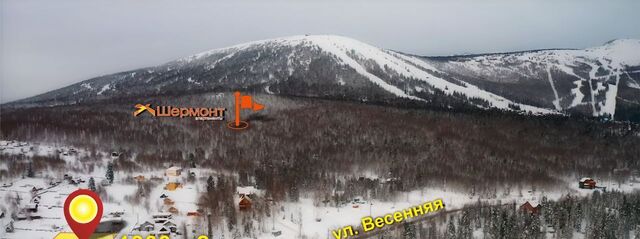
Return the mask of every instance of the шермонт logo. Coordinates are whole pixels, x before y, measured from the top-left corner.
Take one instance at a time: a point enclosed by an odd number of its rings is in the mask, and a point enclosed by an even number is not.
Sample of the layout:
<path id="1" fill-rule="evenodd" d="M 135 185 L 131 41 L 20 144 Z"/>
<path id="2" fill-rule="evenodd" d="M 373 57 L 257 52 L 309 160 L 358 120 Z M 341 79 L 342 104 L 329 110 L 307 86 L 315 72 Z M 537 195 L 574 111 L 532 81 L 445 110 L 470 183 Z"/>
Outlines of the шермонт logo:
<path id="1" fill-rule="evenodd" d="M 198 120 L 209 120 L 220 121 L 224 120 L 226 108 L 220 107 L 211 108 L 205 107 L 181 107 L 166 105 L 153 107 L 152 104 L 136 104 L 134 113 L 132 114 L 137 117 L 145 112 L 154 117 L 177 117 L 181 118 L 188 117 L 192 117 Z M 241 120 L 241 109 L 250 109 L 254 111 L 264 110 L 265 106 L 254 101 L 252 97 L 248 95 L 242 95 L 239 91 L 234 92 L 235 108 L 235 117 L 234 121 L 228 122 L 227 127 L 231 129 L 238 130 L 246 129 L 249 125 L 248 122 Z"/>

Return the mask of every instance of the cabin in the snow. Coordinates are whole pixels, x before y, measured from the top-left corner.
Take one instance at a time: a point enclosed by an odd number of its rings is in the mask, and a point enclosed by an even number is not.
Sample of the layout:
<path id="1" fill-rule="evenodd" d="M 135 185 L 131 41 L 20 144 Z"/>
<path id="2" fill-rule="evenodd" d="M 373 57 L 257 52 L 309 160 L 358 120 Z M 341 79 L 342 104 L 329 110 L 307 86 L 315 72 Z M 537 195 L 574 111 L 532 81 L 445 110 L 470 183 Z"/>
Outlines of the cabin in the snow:
<path id="1" fill-rule="evenodd" d="M 182 169 L 182 168 L 176 166 L 172 166 L 165 171 L 165 175 L 168 176 L 176 176 L 176 177 L 181 175 Z"/>
<path id="2" fill-rule="evenodd" d="M 581 178 L 579 182 L 579 188 L 588 189 L 592 189 L 596 188 L 596 182 L 594 179 L 590 178 Z"/>
<path id="3" fill-rule="evenodd" d="M 145 177 L 143 175 L 139 175 L 132 178 L 137 182 L 141 182 L 145 181 Z"/>
<path id="4" fill-rule="evenodd" d="M 540 209 L 540 205 L 539 204 L 535 202 L 531 202 L 527 201 L 519 207 L 519 210 L 522 212 L 530 214 L 538 214 Z"/>
<path id="5" fill-rule="evenodd" d="M 170 207 L 167 211 L 170 213 L 175 214 L 179 214 L 179 210 L 178 209 L 174 207 Z"/>
<path id="6" fill-rule="evenodd" d="M 164 197 L 163 203 L 164 201 L 164 205 L 171 206 L 175 204 L 175 201 L 171 200 L 170 198 L 166 197 L 165 199 Z"/>
<path id="7" fill-rule="evenodd" d="M 158 213 L 160 214 L 156 214 L 152 215 L 152 217 L 155 223 L 164 223 L 173 217 L 172 216 L 172 215 L 168 213 Z"/>
<path id="8" fill-rule="evenodd" d="M 166 190 L 170 191 L 174 191 L 180 188 L 182 188 L 182 185 L 178 182 L 170 182 L 166 184 L 165 189 Z"/>
<path id="9" fill-rule="evenodd" d="M 25 211 L 30 213 L 34 213 L 38 212 L 38 204 L 30 203 L 31 204 L 27 204 L 24 209 Z"/>
<path id="10" fill-rule="evenodd" d="M 187 216 L 192 217 L 200 217 L 201 215 L 202 214 L 196 211 L 191 211 L 187 213 Z"/>
<path id="11" fill-rule="evenodd" d="M 140 225 L 137 229 L 139 230 L 137 231 L 142 231 L 149 232 L 154 230 L 155 229 L 154 224 L 147 221 L 143 222 L 145 223 L 140 224 Z"/>
<path id="12" fill-rule="evenodd" d="M 240 195 L 240 200 L 238 204 L 240 210 L 247 210 L 251 209 L 252 203 L 251 199 L 248 196 L 244 195 Z"/>
<path id="13" fill-rule="evenodd" d="M 164 223 L 163 226 L 164 227 L 168 228 L 170 232 L 176 233 L 178 230 L 177 225 L 174 223 L 170 221 L 168 221 Z"/>
<path id="14" fill-rule="evenodd" d="M 112 184 L 108 181 L 110 180 L 104 179 L 103 178 L 100 182 L 100 185 L 103 186 L 109 186 Z"/>

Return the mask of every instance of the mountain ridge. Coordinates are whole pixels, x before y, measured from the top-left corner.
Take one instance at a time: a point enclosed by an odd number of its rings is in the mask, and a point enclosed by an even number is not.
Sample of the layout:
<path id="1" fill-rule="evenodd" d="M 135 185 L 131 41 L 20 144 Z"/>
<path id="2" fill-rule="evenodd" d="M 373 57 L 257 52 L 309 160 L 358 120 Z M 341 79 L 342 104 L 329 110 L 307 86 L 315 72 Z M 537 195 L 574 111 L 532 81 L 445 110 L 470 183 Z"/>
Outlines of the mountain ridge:
<path id="1" fill-rule="evenodd" d="M 469 56 L 431 57 L 417 56 L 375 47 L 350 38 L 332 35 L 295 36 L 255 41 L 202 52 L 160 65 L 93 78 L 63 88 L 25 99 L 9 103 L 15 105 L 37 104 L 42 105 L 71 104 L 89 100 L 107 100 L 114 97 L 135 95 L 136 92 L 147 94 L 187 93 L 193 91 L 247 90 L 275 94 L 336 98 L 364 101 L 384 101 L 400 98 L 438 104 L 445 107 L 453 101 L 462 102 L 480 108 L 494 108 L 538 114 L 559 114 L 573 111 L 597 117 L 603 116 L 613 118 L 615 114 L 620 81 L 632 86 L 640 81 L 634 67 L 640 64 L 640 57 L 632 52 L 640 48 L 640 40 L 630 39 L 612 41 L 602 46 L 578 50 L 538 50 L 515 53 L 498 53 Z M 632 105 L 640 101 L 634 87 L 623 88 L 623 100 Z M 515 82 L 521 82 L 520 87 L 532 86 L 531 91 L 537 92 L 519 94 L 517 89 L 509 90 Z M 523 73 L 518 80 L 505 81 L 515 73 Z M 567 92 L 567 84 L 581 82 Z M 586 102 L 592 105 L 591 109 L 583 109 Z M 584 85 L 594 86 L 587 93 Z M 610 77 L 595 74 L 607 72 Z"/>

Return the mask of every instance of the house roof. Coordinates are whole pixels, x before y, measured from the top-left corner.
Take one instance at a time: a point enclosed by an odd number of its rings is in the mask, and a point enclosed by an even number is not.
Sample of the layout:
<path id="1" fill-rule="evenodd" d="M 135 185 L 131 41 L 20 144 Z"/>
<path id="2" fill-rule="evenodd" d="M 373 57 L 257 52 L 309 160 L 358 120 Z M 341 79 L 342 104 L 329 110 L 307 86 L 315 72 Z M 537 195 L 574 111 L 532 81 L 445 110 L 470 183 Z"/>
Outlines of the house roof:
<path id="1" fill-rule="evenodd" d="M 240 202 L 244 201 L 245 200 L 249 202 L 250 202 L 252 201 L 250 197 L 242 195 L 240 198 Z"/>
<path id="2" fill-rule="evenodd" d="M 182 168 L 181 167 L 173 166 L 167 169 L 168 170 L 181 170 Z"/>
<path id="3" fill-rule="evenodd" d="M 238 194 L 246 194 L 244 195 L 256 194 L 260 191 L 253 186 L 248 186 L 246 187 L 237 187 L 237 189 L 236 190 Z"/>
<path id="4" fill-rule="evenodd" d="M 153 226 L 154 224 L 150 222 L 146 221 L 144 223 L 140 224 L 140 227 L 145 226 Z"/>
<path id="5" fill-rule="evenodd" d="M 167 213 L 159 213 L 152 215 L 152 217 L 157 218 L 168 218 L 172 216 L 171 214 Z"/>
<path id="6" fill-rule="evenodd" d="M 528 204 L 532 207 L 535 208 L 539 206 L 540 205 L 539 202 L 535 201 L 525 201 L 527 202 L 523 203 L 523 206 L 527 204 Z"/>
<path id="7" fill-rule="evenodd" d="M 581 178 L 580 181 L 580 182 L 584 182 L 590 180 L 594 180 L 592 178 L 584 177 L 585 178 Z"/>

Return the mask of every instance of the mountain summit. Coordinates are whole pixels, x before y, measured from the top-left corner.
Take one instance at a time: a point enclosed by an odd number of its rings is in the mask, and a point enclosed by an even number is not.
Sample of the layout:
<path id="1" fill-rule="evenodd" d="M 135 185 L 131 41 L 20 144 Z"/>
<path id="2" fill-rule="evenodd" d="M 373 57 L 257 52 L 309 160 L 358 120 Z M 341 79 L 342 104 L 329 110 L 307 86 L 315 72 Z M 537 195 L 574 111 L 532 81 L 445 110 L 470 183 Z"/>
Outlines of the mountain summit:
<path id="1" fill-rule="evenodd" d="M 626 110 L 620 115 L 632 117 L 627 111 L 638 112 L 640 101 L 640 40 L 616 40 L 599 47 L 580 50 L 543 50 L 512 53 L 442 57 L 421 57 L 375 47 L 347 37 L 325 35 L 297 36 L 257 41 L 200 53 L 158 66 L 123 72 L 91 79 L 37 96 L 11 103 L 13 105 L 54 105 L 106 100 L 118 97 L 176 94 L 188 94 L 206 92 L 240 90 L 272 94 L 381 102 L 400 100 L 412 100 L 445 107 L 462 104 L 483 108 L 494 108 L 543 114 L 568 112 L 607 117 L 613 117 L 621 110 Z"/>

